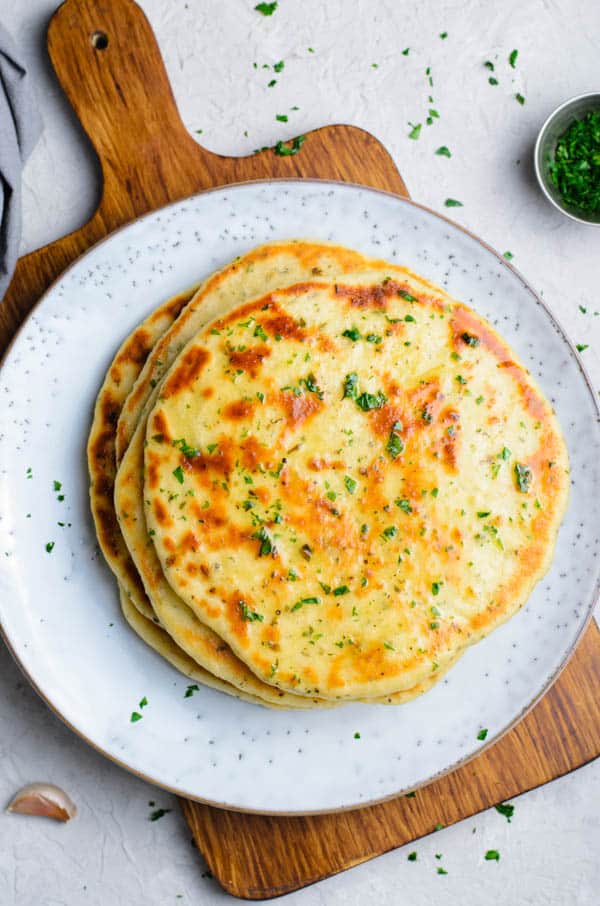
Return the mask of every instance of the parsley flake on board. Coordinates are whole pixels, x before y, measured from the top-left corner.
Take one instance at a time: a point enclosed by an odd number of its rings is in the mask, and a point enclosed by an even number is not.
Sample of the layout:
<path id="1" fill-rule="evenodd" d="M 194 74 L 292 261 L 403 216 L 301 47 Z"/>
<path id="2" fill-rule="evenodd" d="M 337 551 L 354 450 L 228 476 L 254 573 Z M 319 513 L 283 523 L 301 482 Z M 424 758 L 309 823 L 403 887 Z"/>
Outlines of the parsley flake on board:
<path id="1" fill-rule="evenodd" d="M 493 849 L 491 849 L 485 852 L 485 860 L 490 861 L 500 861 L 500 855 L 498 851 Z"/>
<path id="2" fill-rule="evenodd" d="M 55 545 L 55 541 L 50 541 L 52 542 L 47 542 L 45 546 L 45 549 L 47 553 L 51 553 Z"/>
<path id="3" fill-rule="evenodd" d="M 589 348 L 589 344 L 581 344 L 577 343 L 576 346 L 577 351 L 581 353 L 582 352 Z"/>
<path id="4" fill-rule="evenodd" d="M 301 135 L 295 137 L 292 141 L 291 145 L 287 144 L 282 141 L 277 142 L 273 149 L 275 154 L 279 156 L 293 156 L 299 152 L 306 139 L 306 135 Z"/>
<path id="5" fill-rule="evenodd" d="M 284 114 L 277 114 L 275 118 L 277 120 L 276 121 L 288 123 L 288 116 Z"/>
<path id="6" fill-rule="evenodd" d="M 355 739 L 359 739 L 361 738 L 361 734 L 359 732 L 355 732 L 353 738 Z"/>
<path id="7" fill-rule="evenodd" d="M 495 86 L 499 85 L 499 83 L 498 79 L 491 75 L 488 79 L 488 83 L 493 86 Z"/>
<path id="8" fill-rule="evenodd" d="M 139 712 L 135 711 L 131 713 L 130 722 L 133 723 L 140 721 L 142 719 L 142 715 Z"/>
<path id="9" fill-rule="evenodd" d="M 408 135 L 409 139 L 417 140 L 419 138 L 422 127 L 422 124 L 416 124 L 409 123 L 409 126 L 411 126 L 411 130 Z"/>
<path id="10" fill-rule="evenodd" d="M 271 79 L 267 85 L 269 88 L 273 87 L 277 84 L 277 80 L 275 79 Z M 264 147 L 263 148 L 259 150 L 265 150 L 268 148 Z"/>
<path id="11" fill-rule="evenodd" d="M 509 803 L 500 803 L 495 806 L 496 811 L 507 818 L 508 823 L 510 823 L 513 816 L 515 807 Z"/>
<path id="12" fill-rule="evenodd" d="M 284 68 L 285 67 L 285 63 L 282 59 L 281 61 L 279 61 L 273 65 L 273 69 L 276 73 L 280 73 Z"/>
<path id="13" fill-rule="evenodd" d="M 437 869 L 437 874 L 440 875 L 446 875 L 449 873 L 443 867 L 439 866 Z"/>
<path id="14" fill-rule="evenodd" d="M 410 853 L 409 853 L 407 857 L 407 860 L 412 862 L 416 862 L 417 860 L 417 853 L 418 852 L 414 851 Z"/>
<path id="15" fill-rule="evenodd" d="M 484 741 L 487 737 L 488 733 L 488 729 L 486 728 L 482 728 L 477 734 L 477 740 L 482 741 Z"/>
<path id="16" fill-rule="evenodd" d="M 510 251 L 506 251 L 502 254 L 504 258 L 509 261 L 513 259 L 514 258 L 514 254 Z"/>
<path id="17" fill-rule="evenodd" d="M 493 72 L 495 68 L 493 63 L 489 60 L 484 62 L 484 67 Z"/>
<path id="18" fill-rule="evenodd" d="M 442 40 L 447 38 L 448 37 L 448 33 L 449 32 L 445 31 L 441 33 L 440 34 L 439 36 Z"/>
<path id="19" fill-rule="evenodd" d="M 444 205 L 447 207 L 456 207 L 463 206 L 463 203 L 458 200 L 451 198 L 446 198 Z"/>
<path id="20" fill-rule="evenodd" d="M 516 67 L 516 63 L 518 55 L 518 51 L 519 50 L 515 49 L 511 51 L 511 52 L 508 59 L 509 60 L 509 64 L 514 70 Z"/>
<path id="21" fill-rule="evenodd" d="M 200 692 L 198 684 L 191 684 L 187 686 L 184 696 L 184 698 L 189 698 L 193 696 L 195 692 Z"/>
<path id="22" fill-rule="evenodd" d="M 525 103 L 525 98 L 522 94 L 518 93 L 515 93 L 515 98 L 520 105 L 524 105 Z"/>
<path id="23" fill-rule="evenodd" d="M 256 5 L 254 9 L 260 13 L 265 16 L 271 16 L 276 10 L 278 6 L 277 0 L 274 2 L 262 2 Z"/>
<path id="24" fill-rule="evenodd" d="M 448 158 L 450 158 L 453 156 L 447 146 L 440 146 L 435 152 L 436 155 L 440 156 L 444 156 Z"/>

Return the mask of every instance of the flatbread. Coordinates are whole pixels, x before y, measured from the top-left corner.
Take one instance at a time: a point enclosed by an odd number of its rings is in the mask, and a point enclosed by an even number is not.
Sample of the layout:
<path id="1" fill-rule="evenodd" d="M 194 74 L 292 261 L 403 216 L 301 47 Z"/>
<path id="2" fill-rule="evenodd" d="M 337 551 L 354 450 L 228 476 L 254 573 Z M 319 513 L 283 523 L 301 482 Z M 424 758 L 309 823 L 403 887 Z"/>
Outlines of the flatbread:
<path id="1" fill-rule="evenodd" d="M 568 497 L 568 458 L 553 410 L 514 353 L 482 317 L 408 271 L 383 264 L 368 274 L 341 277 L 334 283 L 317 278 L 263 294 L 201 329 L 172 366 L 147 420 L 144 495 L 147 526 L 164 575 L 174 592 L 264 681 L 291 692 L 333 700 L 372 698 L 415 688 L 519 609 L 548 567 Z"/>
<path id="2" fill-rule="evenodd" d="M 199 289 L 195 286 L 170 298 L 156 309 L 124 340 L 109 367 L 96 401 L 87 447 L 87 456 L 90 481 L 90 501 L 98 542 L 108 564 L 117 577 L 126 575 L 138 608 L 147 619 L 156 619 L 121 534 L 114 507 L 114 484 L 116 472 L 115 452 L 117 424 L 124 403 L 131 391 L 148 356 L 157 342 Z"/>
<path id="3" fill-rule="evenodd" d="M 228 309 L 233 302 L 261 288 L 276 287 L 285 278 L 344 273 L 359 264 L 382 265 L 381 261 L 368 259 L 358 253 L 329 244 L 296 241 L 287 243 L 273 243 L 254 250 L 207 280 L 195 297 L 165 336 L 157 343 L 123 409 L 117 440 L 117 456 L 120 444 L 122 461 L 117 480 L 115 501 L 124 538 L 142 578 L 145 590 L 162 625 L 176 642 L 200 665 L 239 688 L 245 688 L 251 682 L 253 693 L 262 695 L 268 701 L 281 701 L 280 692 L 269 683 L 262 690 L 256 686 L 256 677 L 233 655 L 228 646 L 191 612 L 165 581 L 153 547 L 149 542 L 143 512 L 142 481 L 145 422 L 144 413 L 160 391 L 160 378 L 188 338 L 218 312 Z M 397 697 L 385 695 L 381 701 L 398 703 L 423 692 L 421 685 Z M 128 591 L 135 601 L 139 589 L 122 577 Z M 291 698 L 286 700 L 290 707 L 307 706 Z M 131 427 L 136 418 L 140 421 L 131 436 Z M 313 706 L 325 704 L 313 696 Z"/>
<path id="4" fill-rule="evenodd" d="M 182 674 L 192 680 L 245 701 L 255 704 L 264 704 L 261 700 L 238 689 L 224 682 L 201 668 L 180 649 L 170 638 L 167 633 L 152 620 L 142 615 L 137 607 L 132 604 L 125 591 L 121 587 L 120 592 L 120 601 L 124 617 L 131 628 L 146 644 L 157 652 Z M 275 703 L 271 707 L 279 707 Z"/>

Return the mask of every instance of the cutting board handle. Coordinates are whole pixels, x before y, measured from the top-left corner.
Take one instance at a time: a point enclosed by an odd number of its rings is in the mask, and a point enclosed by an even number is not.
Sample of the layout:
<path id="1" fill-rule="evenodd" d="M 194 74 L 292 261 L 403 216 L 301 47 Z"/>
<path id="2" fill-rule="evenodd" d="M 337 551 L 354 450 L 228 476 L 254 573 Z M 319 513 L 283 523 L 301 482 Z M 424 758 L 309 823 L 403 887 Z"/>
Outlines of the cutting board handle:
<path id="1" fill-rule="evenodd" d="M 371 136 L 351 126 L 326 127 L 309 134 L 300 155 L 279 157 L 271 149 L 247 158 L 221 157 L 200 146 L 186 129 L 180 117 L 153 30 L 139 6 L 131 0 L 66 0 L 53 16 L 48 29 L 48 48 L 52 64 L 69 100 L 98 155 L 103 174 L 103 189 L 98 214 L 110 229 L 141 213 L 207 187 L 255 178 L 314 175 L 351 181 L 357 167 L 353 154 L 364 155 L 364 142 L 370 140 L 375 161 L 372 170 L 375 183 L 390 189 L 390 168 L 394 174 L 394 190 L 403 195 L 409 195 L 386 150 Z M 331 162 L 331 135 L 339 149 L 335 166 Z M 322 155 L 316 144 L 324 146 Z"/>
<path id="2" fill-rule="evenodd" d="M 163 185 L 165 203 L 172 199 L 168 189 L 175 180 L 171 171 L 193 160 L 195 173 L 205 177 L 211 155 L 197 144 L 186 129 L 179 115 L 168 78 L 152 28 L 139 6 L 130 0 L 66 0 L 52 17 L 48 30 L 48 51 L 58 78 L 74 110 L 98 155 L 102 169 L 103 189 L 100 210 L 110 221 L 121 220 L 114 203 L 121 195 L 130 194 L 143 206 L 147 182 L 151 179 L 155 187 Z M 156 207 L 154 196 L 147 206 Z"/>

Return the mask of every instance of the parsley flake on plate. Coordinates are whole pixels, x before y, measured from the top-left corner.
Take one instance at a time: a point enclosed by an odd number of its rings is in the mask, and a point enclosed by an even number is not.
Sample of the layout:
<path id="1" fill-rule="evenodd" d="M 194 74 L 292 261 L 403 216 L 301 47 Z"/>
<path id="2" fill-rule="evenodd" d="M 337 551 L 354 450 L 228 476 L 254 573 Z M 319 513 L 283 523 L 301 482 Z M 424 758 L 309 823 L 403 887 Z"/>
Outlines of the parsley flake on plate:
<path id="1" fill-rule="evenodd" d="M 288 116 L 284 114 L 277 114 L 275 117 L 276 121 L 283 122 L 285 123 L 288 122 Z"/>
<path id="2" fill-rule="evenodd" d="M 491 849 L 485 852 L 485 860 L 490 861 L 500 861 L 500 855 L 498 851 L 493 849 Z"/>
<path id="3" fill-rule="evenodd" d="M 509 64 L 514 70 L 516 67 L 516 63 L 518 55 L 518 51 L 519 50 L 515 49 L 511 51 L 511 52 L 508 59 L 509 60 Z"/>
<path id="4" fill-rule="evenodd" d="M 510 251 L 506 251 L 502 254 L 504 258 L 509 261 L 513 259 L 514 258 L 514 254 Z"/>
<path id="5" fill-rule="evenodd" d="M 51 553 L 55 545 L 55 541 L 50 541 L 52 542 L 47 542 L 45 546 L 45 549 L 47 553 Z"/>
<path id="6" fill-rule="evenodd" d="M 589 344 L 581 344 L 577 343 L 576 346 L 577 351 L 581 353 L 582 352 L 589 348 Z"/>
<path id="7" fill-rule="evenodd" d="M 191 684 L 187 686 L 184 696 L 184 698 L 189 698 L 193 696 L 195 692 L 200 692 L 198 684 Z"/>
<path id="8" fill-rule="evenodd" d="M 131 723 L 135 723 L 141 720 L 142 716 L 139 712 L 135 711 L 131 713 L 130 721 Z"/>
<path id="9" fill-rule="evenodd" d="M 463 203 L 461 201 L 451 198 L 446 198 L 445 202 L 444 200 L 444 205 L 447 207 L 456 207 L 463 206 Z"/>
<path id="10" fill-rule="evenodd" d="M 525 97 L 521 94 L 516 92 L 515 97 L 515 98 L 519 104 L 523 106 L 525 103 Z"/>
<path id="11" fill-rule="evenodd" d="M 448 158 L 450 158 L 453 156 L 447 146 L 440 146 L 435 152 L 436 155 L 440 156 L 444 156 Z"/>
<path id="12" fill-rule="evenodd" d="M 409 853 L 407 857 L 407 860 L 412 862 L 416 862 L 417 860 L 417 853 L 418 852 L 414 851 L 410 853 Z"/>
<path id="13" fill-rule="evenodd" d="M 285 63 L 282 59 L 273 65 L 273 69 L 276 73 L 280 73 L 284 68 L 285 67 Z"/>
<path id="14" fill-rule="evenodd" d="M 488 729 L 486 728 L 481 728 L 477 734 L 477 740 L 482 741 L 484 741 L 487 737 L 488 733 Z"/>
<path id="15" fill-rule="evenodd" d="M 409 139 L 417 140 L 419 138 L 422 127 L 422 124 L 416 124 L 409 123 L 409 126 L 411 126 L 411 130 L 408 135 Z"/>

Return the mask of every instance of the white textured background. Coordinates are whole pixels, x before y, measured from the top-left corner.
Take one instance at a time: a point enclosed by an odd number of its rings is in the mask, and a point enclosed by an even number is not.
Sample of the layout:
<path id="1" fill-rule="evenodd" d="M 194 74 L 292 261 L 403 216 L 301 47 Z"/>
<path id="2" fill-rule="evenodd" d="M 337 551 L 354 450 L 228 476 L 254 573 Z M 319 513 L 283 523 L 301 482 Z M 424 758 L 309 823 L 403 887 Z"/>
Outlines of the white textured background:
<path id="1" fill-rule="evenodd" d="M 350 122 L 372 131 L 389 148 L 414 198 L 438 210 L 449 195 L 465 203 L 451 215 L 502 251 L 512 250 L 517 265 L 552 306 L 576 342 L 591 344 L 583 354 L 597 388 L 600 383 L 600 256 L 600 231 L 569 222 L 543 201 L 532 178 L 531 151 L 538 127 L 554 106 L 573 94 L 600 89 L 600 6 L 597 0 L 409 0 L 281 0 L 275 15 L 267 19 L 252 10 L 256 0 L 145 0 L 141 3 L 155 29 L 185 124 L 213 151 L 236 155 L 327 123 Z M 78 819 L 63 828 L 47 821 L 0 814 L 0 906 L 162 906 L 166 904 L 218 904 L 230 899 L 207 877 L 173 799 L 103 760 L 56 720 L 24 682 L 5 649 L 0 651 L 0 805 L 23 783 L 45 778 L 65 786 L 80 807 Z M 285 899 L 286 905 L 475 906 L 595 906 L 599 901 L 600 763 L 596 763 L 517 800 L 512 824 L 492 811 Z M 79 226 L 92 212 L 99 193 L 97 163 L 53 77 L 44 52 L 44 31 L 57 0 L 0 0 L 0 20 L 10 29 L 28 58 L 46 128 L 24 174 L 24 252 Z M 408 140 L 408 122 L 424 122 L 430 92 L 441 117 L 415 141 Z M 148 822 L 149 801 L 174 810 L 156 823 Z M 495 61 L 499 87 L 489 86 L 485 59 Z M 259 67 L 284 59 L 286 68 L 279 75 Z M 500 850 L 500 863 L 483 861 L 488 847 Z M 450 161 L 433 153 L 443 143 L 453 151 Z M 512 48 L 520 50 L 515 72 L 507 64 Z M 424 70 L 430 65 L 435 85 L 429 89 Z M 289 114 L 288 125 L 275 122 L 277 112 Z M 407 863 L 407 851 L 417 849 L 418 862 Z M 527 98 L 523 107 L 513 99 L 517 91 Z M 449 872 L 445 877 L 435 873 L 440 864 Z"/>

